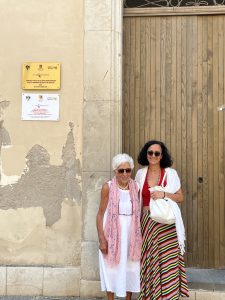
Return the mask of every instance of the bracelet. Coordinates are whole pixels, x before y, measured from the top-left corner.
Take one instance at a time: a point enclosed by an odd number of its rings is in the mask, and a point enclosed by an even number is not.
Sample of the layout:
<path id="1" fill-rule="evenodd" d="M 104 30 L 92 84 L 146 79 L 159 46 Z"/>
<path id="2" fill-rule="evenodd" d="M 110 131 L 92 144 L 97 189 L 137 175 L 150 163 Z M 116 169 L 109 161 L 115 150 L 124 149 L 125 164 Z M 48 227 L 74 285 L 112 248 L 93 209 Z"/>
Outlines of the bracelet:
<path id="1" fill-rule="evenodd" d="M 165 191 L 164 193 L 163 200 L 165 197 Z"/>

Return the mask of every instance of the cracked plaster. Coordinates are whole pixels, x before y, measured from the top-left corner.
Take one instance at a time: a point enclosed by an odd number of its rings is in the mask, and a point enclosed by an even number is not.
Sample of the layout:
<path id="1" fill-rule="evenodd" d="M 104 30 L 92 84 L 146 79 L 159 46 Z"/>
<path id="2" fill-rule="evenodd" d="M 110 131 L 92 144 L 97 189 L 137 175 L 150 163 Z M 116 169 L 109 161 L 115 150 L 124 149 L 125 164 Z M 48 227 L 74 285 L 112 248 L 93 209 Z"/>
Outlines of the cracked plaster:
<path id="1" fill-rule="evenodd" d="M 78 179 L 80 176 L 80 163 L 76 156 L 74 144 L 73 128 L 68 132 L 66 143 L 62 151 L 62 162 L 61 166 L 55 166 L 50 164 L 50 156 L 46 149 L 39 145 L 34 145 L 28 153 L 26 157 L 26 168 L 17 183 L 0 187 L 0 209 L 6 210 L 11 209 L 35 207 L 42 207 L 46 221 L 46 225 L 50 226 L 60 219 L 61 215 L 61 204 L 64 199 L 68 199 L 72 201 L 81 201 L 81 192 Z"/>

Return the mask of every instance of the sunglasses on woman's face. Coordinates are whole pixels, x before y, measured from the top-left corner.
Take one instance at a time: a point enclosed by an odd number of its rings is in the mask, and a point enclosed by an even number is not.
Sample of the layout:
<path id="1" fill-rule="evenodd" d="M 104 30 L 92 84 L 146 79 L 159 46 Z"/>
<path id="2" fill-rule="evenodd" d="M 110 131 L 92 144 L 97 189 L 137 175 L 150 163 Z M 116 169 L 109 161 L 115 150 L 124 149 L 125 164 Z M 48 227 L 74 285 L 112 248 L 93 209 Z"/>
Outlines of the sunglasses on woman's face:
<path id="1" fill-rule="evenodd" d="M 158 151 L 154 151 L 150 150 L 151 151 L 147 151 L 147 153 L 150 157 L 151 156 L 155 155 L 155 157 L 159 157 L 161 154 L 162 153 Z"/>
<path id="2" fill-rule="evenodd" d="M 120 174 L 123 174 L 124 172 L 129 173 L 131 173 L 132 169 L 131 171 L 131 168 L 121 169 L 123 168 L 119 169 L 116 171 Z"/>

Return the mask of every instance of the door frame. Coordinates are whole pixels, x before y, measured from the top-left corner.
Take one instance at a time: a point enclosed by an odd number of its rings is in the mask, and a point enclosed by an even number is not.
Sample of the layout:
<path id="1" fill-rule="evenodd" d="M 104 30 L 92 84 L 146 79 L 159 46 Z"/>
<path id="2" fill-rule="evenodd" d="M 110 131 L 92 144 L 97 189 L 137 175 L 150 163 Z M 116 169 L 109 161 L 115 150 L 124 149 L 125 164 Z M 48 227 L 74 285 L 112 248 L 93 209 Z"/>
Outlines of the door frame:
<path id="1" fill-rule="evenodd" d="M 225 14 L 225 5 L 220 5 L 216 6 L 201 6 L 195 7 L 197 6 L 189 7 L 171 7 L 149 8 L 125 8 L 124 10 L 123 17 L 139 16 L 172 16 L 199 15 L 220 15 Z"/>

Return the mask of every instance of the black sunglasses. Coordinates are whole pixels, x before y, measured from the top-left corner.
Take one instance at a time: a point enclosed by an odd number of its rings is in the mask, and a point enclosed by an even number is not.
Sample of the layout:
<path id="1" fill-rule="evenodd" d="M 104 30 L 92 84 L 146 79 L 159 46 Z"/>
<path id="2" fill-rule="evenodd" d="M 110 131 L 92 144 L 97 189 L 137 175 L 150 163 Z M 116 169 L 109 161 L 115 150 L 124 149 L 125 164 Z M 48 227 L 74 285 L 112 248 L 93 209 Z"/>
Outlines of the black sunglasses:
<path id="1" fill-rule="evenodd" d="M 147 153 L 149 156 L 153 156 L 154 153 L 155 157 L 159 157 L 161 154 L 161 152 L 157 151 L 153 152 L 155 151 L 149 150 L 151 151 L 147 151 Z"/>
<path id="2" fill-rule="evenodd" d="M 117 172 L 121 174 L 125 173 L 123 172 L 130 173 L 131 173 L 132 169 L 131 171 L 131 168 L 127 168 L 125 169 L 118 169 Z"/>

